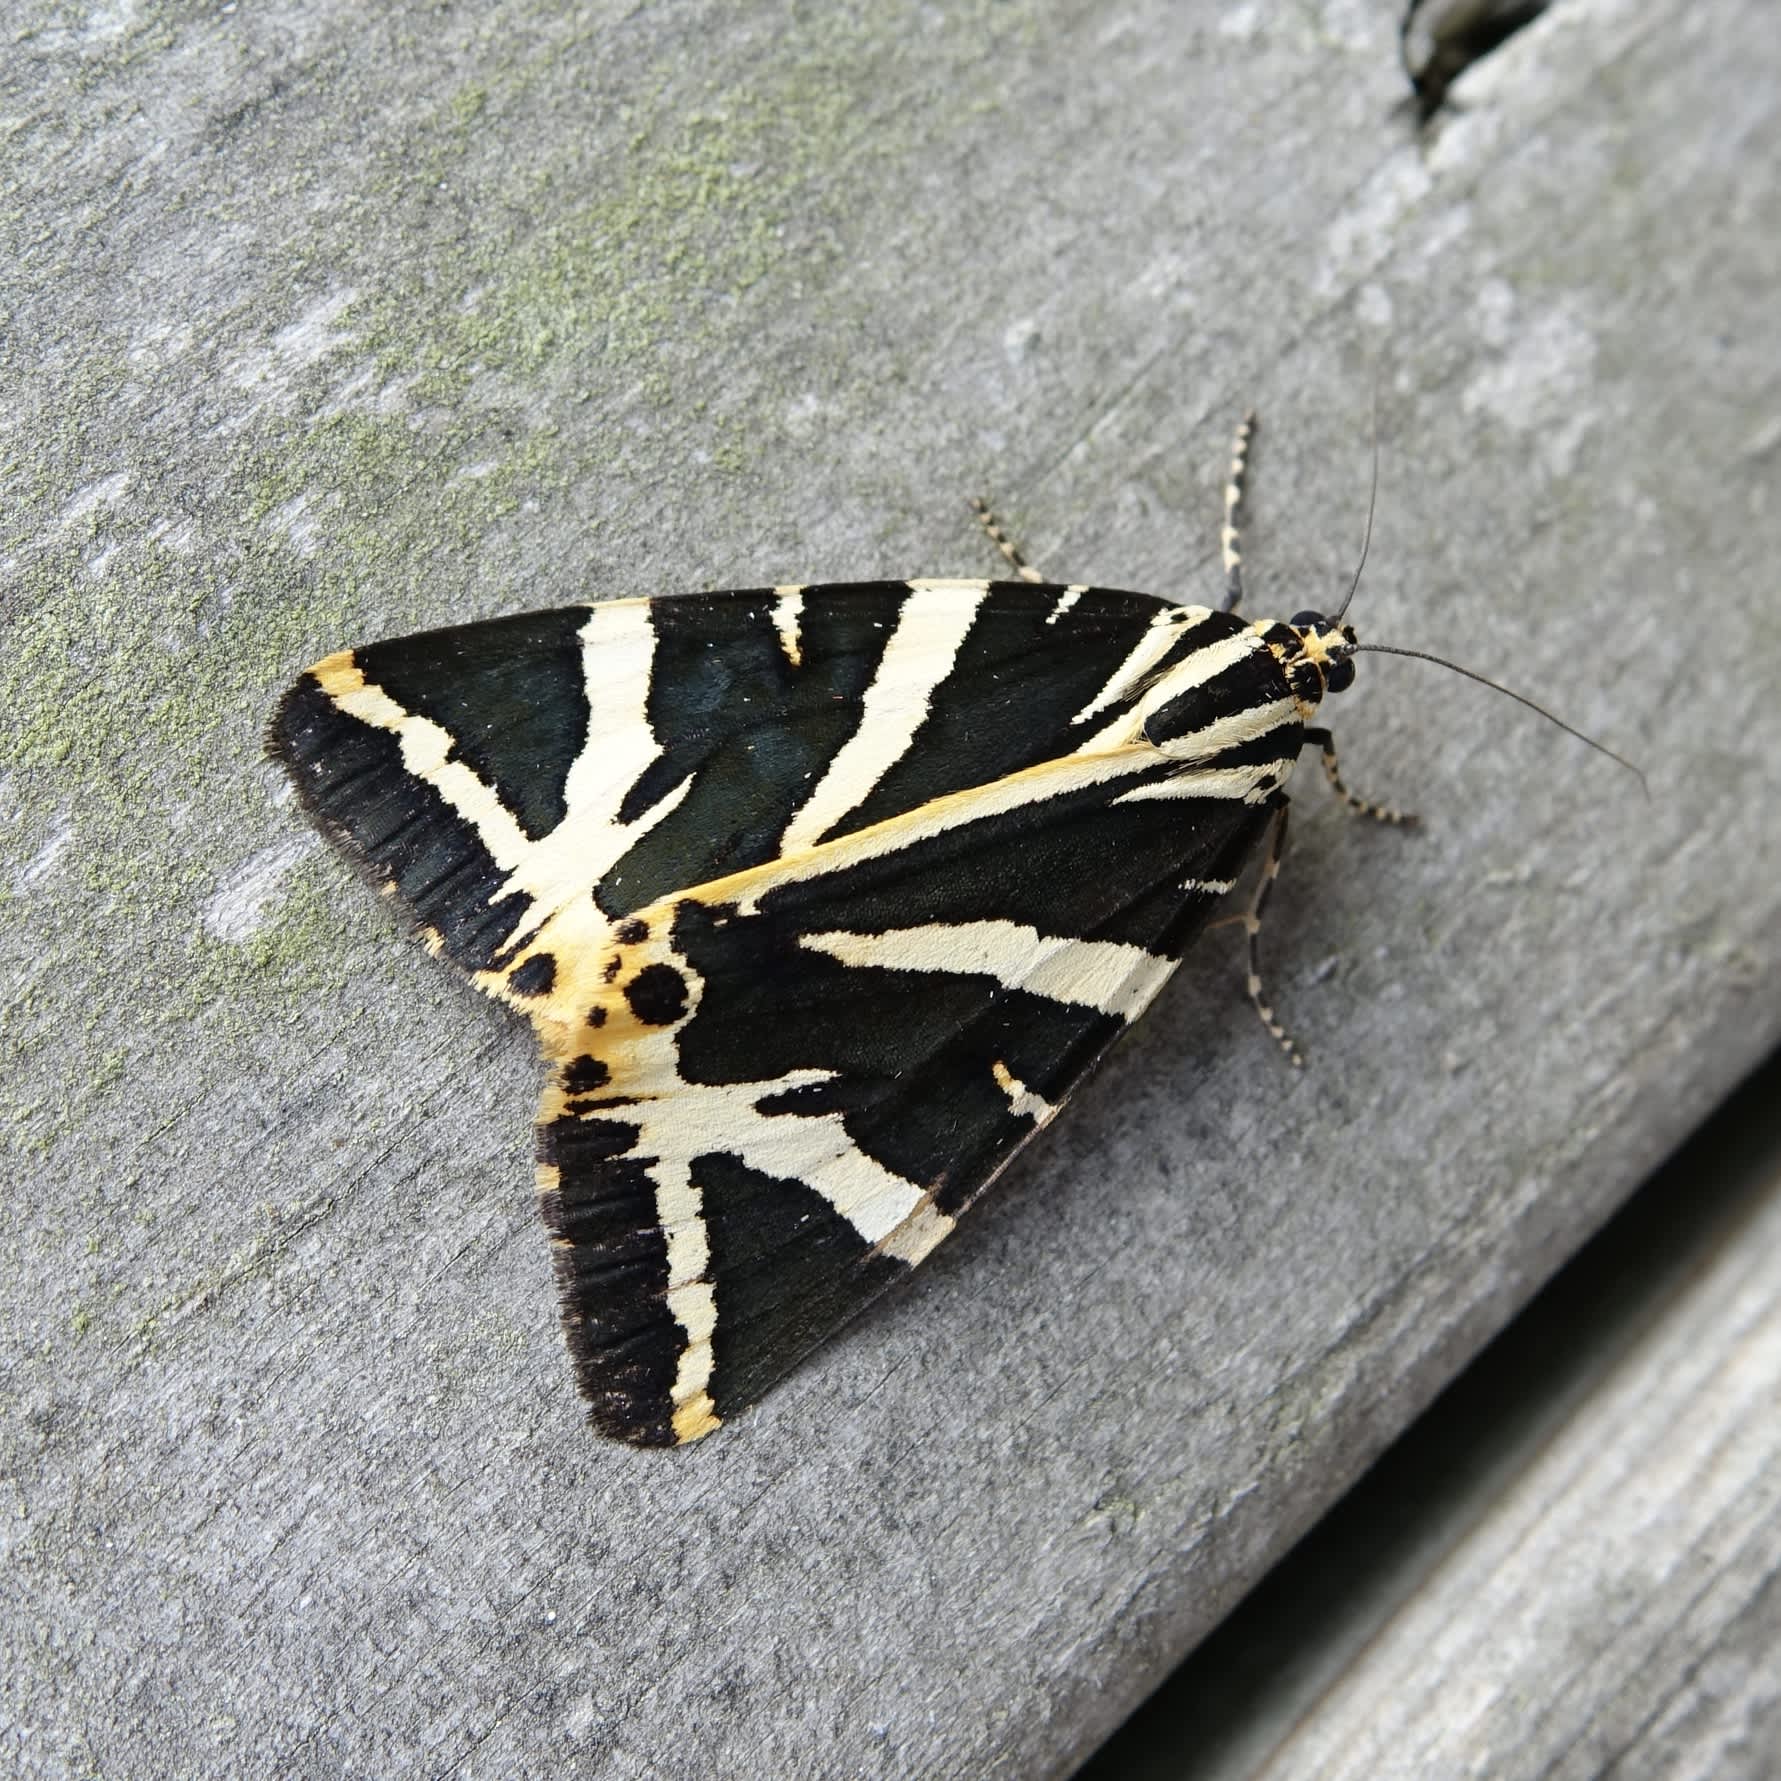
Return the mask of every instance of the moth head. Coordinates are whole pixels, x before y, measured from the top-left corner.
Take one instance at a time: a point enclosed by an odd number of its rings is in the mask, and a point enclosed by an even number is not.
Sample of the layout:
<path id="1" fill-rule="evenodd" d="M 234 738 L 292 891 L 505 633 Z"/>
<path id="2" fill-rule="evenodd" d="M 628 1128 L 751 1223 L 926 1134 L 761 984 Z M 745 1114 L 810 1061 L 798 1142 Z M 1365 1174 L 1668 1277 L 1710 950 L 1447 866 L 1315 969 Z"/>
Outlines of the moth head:
<path id="1" fill-rule="evenodd" d="M 1297 648 L 1283 664 L 1296 694 L 1316 700 L 1326 693 L 1341 693 L 1353 683 L 1355 672 L 1352 657 L 1359 645 L 1354 628 L 1339 617 L 1331 619 L 1311 609 L 1296 613 L 1287 626 L 1297 639 Z M 1317 677 L 1314 686 L 1310 680 L 1311 672 Z"/>

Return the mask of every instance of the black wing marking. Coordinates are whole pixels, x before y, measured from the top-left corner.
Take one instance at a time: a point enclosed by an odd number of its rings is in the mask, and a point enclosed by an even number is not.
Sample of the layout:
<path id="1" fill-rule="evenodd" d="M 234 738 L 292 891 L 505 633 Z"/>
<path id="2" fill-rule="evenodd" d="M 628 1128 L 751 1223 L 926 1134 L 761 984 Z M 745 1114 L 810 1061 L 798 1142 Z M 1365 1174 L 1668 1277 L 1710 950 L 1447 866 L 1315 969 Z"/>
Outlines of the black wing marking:
<path id="1" fill-rule="evenodd" d="M 920 1260 L 1154 994 L 1249 850 L 1298 751 L 1299 717 L 1264 641 L 1237 618 L 1115 591 L 1018 583 L 934 582 L 767 589 L 566 609 L 369 646 L 318 663 L 281 704 L 270 738 L 317 822 L 420 920 L 434 945 L 532 1017 L 555 1070 L 540 1115 L 540 1180 L 578 1372 L 600 1428 L 643 1444 L 694 1438 L 758 1395 L 812 1346 Z"/>
<path id="2" fill-rule="evenodd" d="M 1300 733 L 1283 685 L 1258 665 L 1248 699 L 1213 721 L 1246 732 L 1239 764 L 1214 736 L 1186 762 L 1141 744 L 1052 761 L 647 908 L 569 994 L 594 1017 L 573 1037 L 563 1027 L 558 1078 L 546 1094 L 540 1152 L 546 1216 L 559 1237 L 565 1318 L 584 1389 L 607 1432 L 655 1441 L 694 1439 L 755 1398 L 807 1351 L 921 1261 L 1155 994 L 1266 826 L 1270 784 L 1291 769 Z M 591 1209 L 640 1192 L 638 1170 L 654 1186 L 661 1234 L 641 1264 L 615 1278 L 600 1242 L 577 1239 Z M 584 1119 L 606 1135 L 594 1152 L 574 1150 Z M 633 1372 L 640 1346 L 651 1356 L 646 1384 Z M 1271 728 L 1256 729 L 1257 697 L 1273 715 Z"/>
<path id="3" fill-rule="evenodd" d="M 613 921 L 678 889 L 752 866 L 1037 762 L 1082 740 L 1081 711 L 1102 722 L 1131 706 L 1141 678 L 1187 646 L 1175 609 L 1145 595 L 1011 583 L 845 584 L 615 602 L 529 614 L 373 644 L 329 658 L 309 671 L 278 707 L 268 746 L 293 775 L 312 818 L 467 969 L 480 972 L 563 903 L 592 889 L 600 914 Z"/>

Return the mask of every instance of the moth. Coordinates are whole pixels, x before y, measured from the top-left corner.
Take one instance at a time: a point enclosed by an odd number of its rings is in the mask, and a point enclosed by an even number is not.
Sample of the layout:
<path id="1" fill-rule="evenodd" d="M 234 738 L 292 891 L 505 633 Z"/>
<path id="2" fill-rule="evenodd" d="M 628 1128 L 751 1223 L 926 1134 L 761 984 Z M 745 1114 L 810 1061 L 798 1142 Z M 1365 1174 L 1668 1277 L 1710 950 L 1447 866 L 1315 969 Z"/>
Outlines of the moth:
<path id="1" fill-rule="evenodd" d="M 533 1023 L 549 1072 L 538 1117 L 537 1178 L 575 1371 L 599 1431 L 643 1446 L 689 1442 L 715 1429 L 927 1256 L 1148 1004 L 1256 853 L 1267 852 L 1247 913 L 1250 997 L 1285 1044 L 1262 995 L 1254 937 L 1284 841 L 1287 781 L 1308 746 L 1346 797 L 1319 702 L 1350 685 L 1358 642 L 1342 615 L 1245 620 L 1238 529 L 1251 424 L 1243 424 L 1225 494 L 1223 598 L 1210 608 L 1083 584 L 1046 584 L 981 512 L 1019 578 L 796 585 L 606 601 L 469 624 L 340 651 L 306 671 L 279 704 L 268 741 L 318 827 L 408 912 L 429 948 Z"/>

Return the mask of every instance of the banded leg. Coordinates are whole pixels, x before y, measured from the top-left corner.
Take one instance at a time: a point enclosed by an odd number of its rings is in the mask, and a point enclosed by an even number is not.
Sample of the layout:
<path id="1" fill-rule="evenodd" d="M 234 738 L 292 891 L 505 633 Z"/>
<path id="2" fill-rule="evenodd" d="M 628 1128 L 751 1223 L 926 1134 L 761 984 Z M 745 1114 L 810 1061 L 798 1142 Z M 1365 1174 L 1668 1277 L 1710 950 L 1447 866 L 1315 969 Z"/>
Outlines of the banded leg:
<path id="1" fill-rule="evenodd" d="M 1247 935 L 1248 959 L 1246 990 L 1263 1024 L 1285 1053 L 1295 1069 L 1303 1067 L 1304 1059 L 1288 1032 L 1276 1018 L 1272 1007 L 1263 997 L 1258 941 L 1262 917 L 1281 866 L 1284 853 L 1290 803 L 1282 796 L 1271 827 L 1268 852 L 1248 909 L 1241 919 Z"/>
<path id="2" fill-rule="evenodd" d="M 1241 528 L 1242 508 L 1246 493 L 1249 449 L 1256 422 L 1255 412 L 1249 411 L 1239 425 L 1234 440 L 1232 458 L 1224 491 L 1224 517 L 1220 532 L 1221 552 L 1226 581 L 1225 592 L 1218 609 L 1227 612 L 1236 612 L 1243 596 L 1241 552 Z"/>
<path id="3" fill-rule="evenodd" d="M 1319 746 L 1324 775 L 1337 796 L 1350 809 L 1379 823 L 1404 827 L 1414 826 L 1420 821 L 1416 814 L 1373 802 L 1354 794 L 1343 781 L 1331 732 L 1322 728 L 1308 728 L 1303 731 L 1303 744 Z"/>
<path id="4" fill-rule="evenodd" d="M 1021 579 L 1030 583 L 1042 583 L 1045 578 L 1035 567 L 1031 565 L 1004 532 L 986 503 L 981 498 L 973 497 L 971 503 L 973 511 L 992 542 L 1011 565 Z"/>

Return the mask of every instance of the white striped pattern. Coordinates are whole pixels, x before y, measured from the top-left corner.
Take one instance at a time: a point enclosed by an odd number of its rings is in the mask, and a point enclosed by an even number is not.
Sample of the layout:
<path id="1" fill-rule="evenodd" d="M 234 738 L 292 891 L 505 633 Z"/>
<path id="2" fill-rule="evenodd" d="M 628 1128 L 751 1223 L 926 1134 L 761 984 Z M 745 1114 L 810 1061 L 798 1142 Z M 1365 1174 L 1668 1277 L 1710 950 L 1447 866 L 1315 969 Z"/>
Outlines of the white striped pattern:
<path id="1" fill-rule="evenodd" d="M 1046 617 L 1045 622 L 1047 626 L 1055 624 L 1077 603 L 1082 593 L 1087 591 L 1087 584 L 1074 584 L 1065 588 L 1052 610 Z"/>
<path id="2" fill-rule="evenodd" d="M 310 672 L 337 708 L 361 722 L 396 736 L 405 771 L 432 786 L 456 814 L 471 826 L 495 863 L 510 871 L 522 863 L 535 846 L 490 787 L 462 761 L 447 758 L 455 744 L 449 732 L 432 720 L 410 713 L 377 686 L 367 681 L 349 651 L 322 660 Z"/>
<path id="3" fill-rule="evenodd" d="M 857 729 L 832 759 L 825 774 L 787 826 L 782 844 L 787 851 L 812 847 L 867 796 L 908 749 L 927 712 L 931 695 L 949 674 L 987 592 L 986 583 L 913 583 L 874 677 L 863 696 Z"/>
<path id="4" fill-rule="evenodd" d="M 1165 609 L 1151 622 L 1125 660 L 1096 696 L 1071 719 L 1073 725 L 1085 723 L 1092 717 L 1135 693 L 1182 638 L 1213 616 L 1204 608 L 1181 607 Z M 1084 752 L 1097 745 L 1092 740 L 1077 751 Z"/>
<path id="5" fill-rule="evenodd" d="M 648 695 L 657 639 L 647 600 L 622 600 L 593 605 L 580 633 L 585 695 L 589 712 L 586 736 L 564 783 L 565 816 L 552 832 L 535 843 L 512 870 L 502 893 L 518 890 L 534 900 L 513 939 L 524 939 L 553 913 L 586 894 L 630 848 L 676 808 L 691 789 L 691 777 L 683 779 L 627 824 L 619 819 L 628 790 L 662 752 L 648 720 Z"/>
<path id="6" fill-rule="evenodd" d="M 435 789 L 507 876 L 496 896 L 523 893 L 529 908 L 513 940 L 552 957 L 555 978 L 547 992 L 520 997 L 505 982 L 513 967 L 476 973 L 478 983 L 526 1009 L 553 1059 L 599 1056 L 622 1122 L 639 1130 L 627 1153 L 649 1171 L 668 1267 L 665 1302 L 681 1333 L 669 1411 L 678 1438 L 694 1439 L 717 1422 L 711 1391 L 725 1283 L 714 1276 L 706 1205 L 692 1168 L 700 1154 L 725 1153 L 767 1178 L 804 1183 L 876 1251 L 915 1265 L 954 1227 L 926 1187 L 880 1162 L 850 1136 L 840 1112 L 761 1112 L 763 1103 L 839 1075 L 828 1068 L 799 1068 L 767 1081 L 689 1082 L 680 1075 L 680 1032 L 697 1015 L 707 987 L 673 945 L 674 907 L 691 899 L 755 916 L 768 893 L 920 845 L 955 828 L 1096 788 L 1107 803 L 1202 798 L 1262 803 L 1287 779 L 1296 756 L 1230 767 L 1200 765 L 1231 749 L 1291 727 L 1300 713 L 1291 697 L 1228 710 L 1193 732 L 1151 744 L 1144 727 L 1162 707 L 1269 649 L 1258 626 L 1238 631 L 1204 607 L 1167 608 L 1116 633 L 1126 656 L 1071 721 L 1084 738 L 1070 753 L 945 796 L 851 835 L 828 838 L 912 751 L 989 595 L 987 581 L 914 581 L 881 632 L 885 644 L 850 737 L 837 748 L 787 825 L 777 860 L 681 890 L 639 913 L 643 939 L 622 941 L 589 893 L 692 789 L 690 776 L 667 788 L 649 809 L 621 823 L 624 799 L 664 754 L 648 715 L 658 647 L 652 600 L 593 605 L 579 631 L 589 721 L 563 785 L 565 819 L 534 842 L 493 788 L 453 753 L 454 739 L 439 723 L 404 709 L 343 653 L 312 671 L 338 709 L 397 738 L 404 770 Z M 1013 920 L 929 921 L 864 933 L 841 927 L 798 937 L 799 946 L 853 969 L 971 977 L 1130 1023 L 1172 975 L 1177 961 L 1139 945 L 1047 933 Z M 670 1025 L 650 1026 L 623 997 L 647 964 L 671 967 L 687 984 L 686 1008 Z M 805 587 L 777 586 L 765 614 L 786 664 L 801 669 Z M 997 1058 L 989 1070 L 1011 1117 L 1045 1124 L 1057 1109 Z M 1068 648 L 1068 616 L 1089 587 L 1076 584 L 1036 595 L 1032 609 Z M 1187 878 L 1181 896 L 1225 894 L 1230 881 Z M 549 1118 L 569 1116 L 554 1084 L 544 1108 Z M 555 1165 L 540 1170 L 545 1193 L 562 1189 Z M 751 1064 L 745 1043 L 734 1054 L 738 1073 Z"/>
<path id="7" fill-rule="evenodd" d="M 915 1266 L 951 1231 L 955 1220 L 937 1211 L 922 1189 L 885 1167 L 853 1144 L 839 1113 L 766 1115 L 758 1110 L 763 1100 L 833 1077 L 826 1069 L 800 1069 L 771 1080 L 732 1084 L 687 1083 L 676 1075 L 652 1097 L 625 1107 L 619 1117 L 640 1127 L 632 1153 L 649 1159 L 657 1216 L 667 1241 L 669 1274 L 666 1302 L 685 1337 L 671 1394 L 677 1415 L 698 1422 L 713 1370 L 712 1338 L 722 1314 L 722 1281 L 709 1278 L 710 1251 L 702 1193 L 691 1175 L 691 1163 L 700 1153 L 721 1152 L 736 1156 L 748 1167 L 775 1179 L 799 1181 L 822 1197 L 865 1241 Z M 636 1078 L 626 1069 L 622 1087 L 635 1093 Z"/>
<path id="8" fill-rule="evenodd" d="M 1177 961 L 1129 944 L 1044 935 L 1032 927 L 1005 920 L 924 924 L 871 934 L 837 931 L 799 936 L 801 947 L 826 954 L 851 967 L 994 977 L 1001 985 L 1062 1003 L 1090 1007 L 1129 1021 L 1145 1006 L 1175 967 Z"/>
<path id="9" fill-rule="evenodd" d="M 1142 738 L 1144 725 L 1150 715 L 1174 699 L 1201 686 L 1245 658 L 1266 647 L 1254 633 L 1241 632 L 1198 647 L 1149 685 L 1129 712 L 1111 721 L 1077 748 L 1076 755 L 1094 754 Z M 1080 715 L 1084 717 L 1098 708 L 1126 696 L 1127 669 L 1108 685 L 1125 688 L 1111 698 L 1106 690 Z M 1197 615 L 1186 622 L 1190 632 L 1211 615 L 1203 609 L 1182 609 Z M 1167 635 L 1163 648 L 1173 645 L 1180 631 Z M 1132 686 L 1144 678 L 1139 673 Z"/>
<path id="10" fill-rule="evenodd" d="M 1158 800 L 1220 799 L 1236 802 L 1260 802 L 1273 795 L 1284 776 L 1282 763 L 1276 762 L 1221 768 L 1187 769 L 1172 776 L 1147 782 L 1117 795 L 1112 801 L 1121 804 Z"/>

